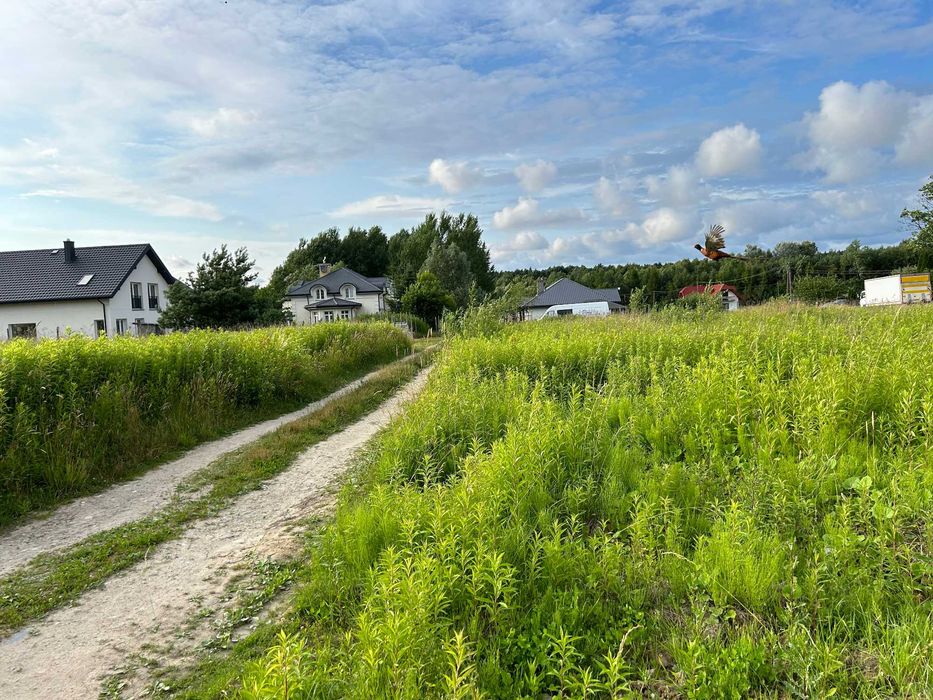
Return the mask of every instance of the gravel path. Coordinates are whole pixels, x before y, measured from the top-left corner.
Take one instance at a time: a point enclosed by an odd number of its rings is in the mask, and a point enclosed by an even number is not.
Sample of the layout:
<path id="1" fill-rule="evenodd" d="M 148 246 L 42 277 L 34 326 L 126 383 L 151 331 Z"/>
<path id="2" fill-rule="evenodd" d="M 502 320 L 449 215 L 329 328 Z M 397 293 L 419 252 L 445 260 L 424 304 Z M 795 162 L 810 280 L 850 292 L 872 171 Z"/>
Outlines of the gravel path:
<path id="1" fill-rule="evenodd" d="M 334 501 L 334 487 L 341 475 L 351 466 L 360 449 L 423 387 L 429 370 L 425 370 L 377 410 L 303 453 L 293 465 L 259 489 L 246 494 L 215 517 L 196 523 L 182 537 L 157 549 L 147 560 L 108 580 L 103 587 L 86 592 L 75 606 L 61 609 L 0 643 L 0 697 L 20 700 L 98 698 L 103 678 L 133 653 L 171 643 L 174 631 L 200 609 L 218 603 L 235 568 L 252 557 L 265 557 L 294 548 L 293 529 L 299 522 L 315 514 L 328 513 Z"/>
<path id="2" fill-rule="evenodd" d="M 320 409 L 335 399 L 354 390 L 382 369 L 380 368 L 358 380 L 352 382 L 320 400 L 291 413 L 258 424 L 193 449 L 180 458 L 149 471 L 134 480 L 119 484 L 103 492 L 67 503 L 56 510 L 47 518 L 33 520 L 0 536 L 0 575 L 4 575 L 25 564 L 36 556 L 75 544 L 92 535 L 141 518 L 165 506 L 172 498 L 179 483 L 190 475 L 224 455 L 256 440 L 283 425 Z"/>

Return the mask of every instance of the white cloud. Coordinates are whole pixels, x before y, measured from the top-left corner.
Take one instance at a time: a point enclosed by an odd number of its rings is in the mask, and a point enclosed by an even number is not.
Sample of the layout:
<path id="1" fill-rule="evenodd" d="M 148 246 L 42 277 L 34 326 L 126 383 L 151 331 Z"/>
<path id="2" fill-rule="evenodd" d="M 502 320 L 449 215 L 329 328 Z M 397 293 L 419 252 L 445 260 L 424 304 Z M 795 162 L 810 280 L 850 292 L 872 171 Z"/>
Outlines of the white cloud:
<path id="1" fill-rule="evenodd" d="M 918 99 L 912 108 L 908 116 L 908 123 L 895 148 L 897 162 L 909 165 L 928 165 L 933 163 L 933 94 Z"/>
<path id="2" fill-rule="evenodd" d="M 837 213 L 845 219 L 857 219 L 876 212 L 880 209 L 878 203 L 871 194 L 863 192 L 850 192 L 839 190 L 824 190 L 812 193 L 811 198 L 824 207 Z"/>
<path id="3" fill-rule="evenodd" d="M 851 182 L 876 172 L 893 160 L 906 165 L 928 163 L 933 156 L 933 95 L 921 96 L 896 89 L 885 81 L 874 81 L 858 86 L 841 80 L 823 89 L 820 96 L 820 111 L 805 116 L 811 148 L 797 160 L 804 169 L 822 171 L 827 181 L 833 183 Z"/>
<path id="4" fill-rule="evenodd" d="M 737 241 L 748 242 L 757 240 L 759 235 L 793 227 L 804 222 L 803 218 L 808 214 L 796 200 L 786 200 L 773 198 L 743 201 L 716 209 L 713 220 L 726 228 L 727 249 L 735 249 Z"/>
<path id="5" fill-rule="evenodd" d="M 408 197 L 396 195 L 379 195 L 370 198 L 346 204 L 329 213 L 331 217 L 338 218 L 357 217 L 362 218 L 383 216 L 400 217 L 417 216 L 446 208 L 451 203 L 447 200 L 431 198 Z"/>
<path id="6" fill-rule="evenodd" d="M 758 167 L 762 153 L 762 148 L 759 134 L 756 130 L 747 128 L 744 124 L 740 123 L 715 132 L 702 142 L 696 155 L 696 164 L 701 174 L 710 177 L 718 177 L 754 171 Z"/>
<path id="7" fill-rule="evenodd" d="M 551 162 L 540 159 L 532 163 L 525 163 L 521 164 L 515 168 L 514 173 L 516 177 L 525 191 L 533 193 L 543 189 L 557 176 L 557 168 L 555 164 Z"/>
<path id="8" fill-rule="evenodd" d="M 694 207 L 709 194 L 707 189 L 700 181 L 695 170 L 687 165 L 675 165 L 670 168 L 664 177 L 650 176 L 646 178 L 645 183 L 649 194 L 667 207 Z"/>
<path id="9" fill-rule="evenodd" d="M 634 185 L 632 181 L 619 182 L 613 181 L 601 176 L 593 191 L 594 199 L 601 210 L 616 216 L 625 216 L 636 210 L 636 203 L 634 197 L 628 192 L 624 191 L 623 187 L 630 190 Z"/>
<path id="10" fill-rule="evenodd" d="M 547 238 L 539 233 L 532 231 L 525 231 L 519 233 L 504 243 L 496 246 L 495 247 L 502 251 L 530 251 L 543 250 L 548 248 L 550 244 Z"/>
<path id="11" fill-rule="evenodd" d="M 635 242 L 644 247 L 682 239 L 690 232 L 691 220 L 689 216 L 671 208 L 664 207 L 650 213 L 639 226 L 630 225 L 627 231 Z"/>
<path id="12" fill-rule="evenodd" d="M 197 134 L 206 138 L 215 138 L 238 130 L 257 121 L 257 114 L 253 111 L 246 111 L 229 108 L 220 108 L 214 112 L 206 115 L 190 117 L 187 121 L 189 128 Z"/>
<path id="13" fill-rule="evenodd" d="M 493 214 L 493 223 L 496 228 L 505 229 L 552 226 L 581 221 L 585 218 L 582 212 L 578 209 L 568 209 L 545 211 L 540 210 L 537 200 L 523 197 L 519 199 L 516 205 L 511 207 L 507 206 Z"/>
<path id="14" fill-rule="evenodd" d="M 438 158 L 433 160 L 429 166 L 429 182 L 440 185 L 447 193 L 456 194 L 477 184 L 484 178 L 481 170 L 465 162 L 453 162 Z"/>

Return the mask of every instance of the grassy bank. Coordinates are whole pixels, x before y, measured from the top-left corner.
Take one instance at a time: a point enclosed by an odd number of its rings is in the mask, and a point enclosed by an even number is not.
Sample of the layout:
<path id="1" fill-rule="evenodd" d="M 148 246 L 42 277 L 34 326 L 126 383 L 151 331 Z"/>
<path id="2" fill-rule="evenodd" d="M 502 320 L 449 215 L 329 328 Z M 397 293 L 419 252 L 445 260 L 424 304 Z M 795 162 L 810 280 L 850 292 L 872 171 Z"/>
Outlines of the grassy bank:
<path id="1" fill-rule="evenodd" d="M 374 409 L 414 376 L 429 358 L 428 352 L 408 360 L 392 364 L 355 390 L 336 399 L 318 411 L 284 426 L 244 448 L 222 458 L 180 485 L 178 501 L 150 517 L 95 535 L 67 550 L 38 558 L 22 569 L 0 579 L 0 638 L 56 608 L 75 600 L 85 591 L 144 558 L 152 548 L 177 537 L 195 520 L 207 517 L 228 505 L 240 495 L 257 487 L 289 466 L 301 452 Z M 188 497 L 189 492 L 203 494 L 195 498 Z"/>
<path id="2" fill-rule="evenodd" d="M 82 336 L 37 343 L 17 340 L 0 346 L 0 526 L 66 498 L 99 489 L 179 451 L 243 425 L 324 396 L 348 380 L 410 351 L 411 344 L 403 334 L 387 324 L 337 324 L 300 328 L 280 328 L 241 332 L 198 332 L 146 338 L 89 339 Z"/>
<path id="3" fill-rule="evenodd" d="M 235 658 L 246 665 L 240 681 L 210 686 L 213 694 L 232 689 L 242 698 L 288 698 L 467 697 L 929 697 L 933 689 L 933 430 L 933 308 L 893 310 L 756 310 L 735 314 L 691 314 L 521 325 L 487 338 L 451 340 L 425 392 L 384 438 L 366 473 L 364 495 L 344 498 L 333 524 L 310 546 L 284 639 L 273 641 L 270 626 L 245 643 Z"/>

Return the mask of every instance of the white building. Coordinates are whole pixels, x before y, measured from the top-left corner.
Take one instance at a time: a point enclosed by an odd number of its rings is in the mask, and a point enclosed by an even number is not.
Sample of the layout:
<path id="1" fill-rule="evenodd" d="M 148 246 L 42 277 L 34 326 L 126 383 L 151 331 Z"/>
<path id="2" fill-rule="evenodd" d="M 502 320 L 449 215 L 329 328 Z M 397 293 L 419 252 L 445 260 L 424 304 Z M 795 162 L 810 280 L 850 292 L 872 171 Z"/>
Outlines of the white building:
<path id="1" fill-rule="evenodd" d="M 615 313 L 622 311 L 621 299 L 618 289 L 593 289 L 566 278 L 562 278 L 546 287 L 539 279 L 537 295 L 525 301 L 520 307 L 521 320 L 538 320 L 546 316 L 549 310 L 553 310 L 555 315 L 573 315 L 574 307 L 601 302 L 605 302 L 608 312 Z"/>
<path id="2" fill-rule="evenodd" d="M 386 297 L 388 290 L 388 280 L 384 277 L 365 277 L 348 268 L 342 268 L 330 271 L 328 265 L 320 265 L 322 274 L 317 280 L 301 282 L 288 290 L 284 304 L 284 308 L 292 313 L 295 325 L 308 325 L 322 322 L 353 319 L 362 314 L 377 314 L 387 310 Z"/>
<path id="3" fill-rule="evenodd" d="M 681 299 L 694 294 L 709 294 L 719 298 L 723 309 L 729 311 L 737 310 L 743 304 L 743 299 L 739 294 L 737 288 L 732 285 L 721 283 L 710 285 L 694 285 L 682 288 L 678 295 Z"/>
<path id="4" fill-rule="evenodd" d="M 56 338 L 72 332 L 95 337 L 103 333 L 112 336 L 120 334 L 144 335 L 158 330 L 158 319 L 167 302 L 165 292 L 176 281 L 149 244 L 99 246 L 78 248 L 69 239 L 61 248 L 53 249 L 0 252 L 0 331 L 4 340 L 18 337 L 37 338 Z"/>

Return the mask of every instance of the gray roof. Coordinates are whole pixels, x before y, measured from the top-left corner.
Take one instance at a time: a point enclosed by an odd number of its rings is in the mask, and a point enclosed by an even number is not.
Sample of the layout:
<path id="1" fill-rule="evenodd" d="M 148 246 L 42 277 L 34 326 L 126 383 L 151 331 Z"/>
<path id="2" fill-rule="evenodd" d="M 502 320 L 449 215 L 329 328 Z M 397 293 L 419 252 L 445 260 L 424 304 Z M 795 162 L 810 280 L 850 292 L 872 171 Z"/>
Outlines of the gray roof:
<path id="1" fill-rule="evenodd" d="M 176 281 L 148 243 L 75 248 L 75 260 L 68 261 L 63 248 L 51 249 L 0 252 L 0 304 L 91 299 L 108 299 L 114 296 L 144 256 L 148 256 L 168 284 Z M 79 286 L 78 282 L 87 275 L 94 275 L 86 285 Z"/>
<path id="2" fill-rule="evenodd" d="M 605 301 L 609 303 L 611 308 L 621 308 L 621 299 L 618 289 L 593 289 L 566 278 L 562 278 L 549 286 L 541 293 L 523 303 L 522 308 L 549 307 L 555 305 Z"/>
<path id="3" fill-rule="evenodd" d="M 346 308 L 351 308 L 362 307 L 361 303 L 339 297 L 331 297 L 326 299 L 311 303 L 305 306 L 306 309 L 337 308 L 341 307 Z"/>
<path id="4" fill-rule="evenodd" d="M 357 292 L 368 293 L 384 292 L 387 282 L 386 277 L 377 277 L 367 278 L 348 268 L 340 268 L 311 281 L 303 281 L 287 290 L 287 296 L 308 296 L 312 288 L 316 286 L 324 286 L 328 293 L 332 295 L 339 295 L 341 287 L 347 284 L 355 285 Z"/>

